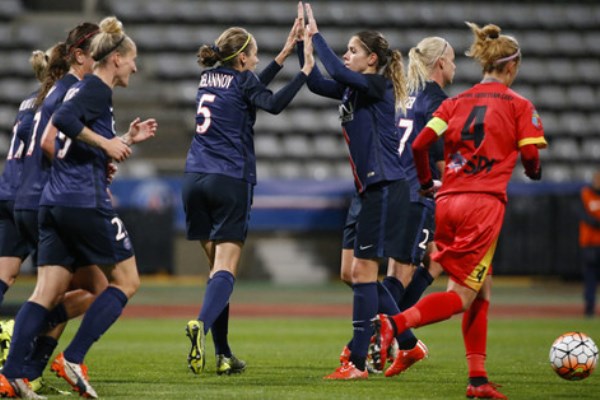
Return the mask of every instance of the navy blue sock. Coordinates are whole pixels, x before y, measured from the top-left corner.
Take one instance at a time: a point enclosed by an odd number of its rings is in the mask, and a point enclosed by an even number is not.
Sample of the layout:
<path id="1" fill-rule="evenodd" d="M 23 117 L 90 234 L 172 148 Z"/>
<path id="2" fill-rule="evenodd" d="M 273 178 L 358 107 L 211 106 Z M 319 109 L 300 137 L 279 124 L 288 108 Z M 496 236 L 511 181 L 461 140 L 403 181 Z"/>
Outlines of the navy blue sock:
<path id="1" fill-rule="evenodd" d="M 51 310 L 47 318 L 48 330 L 52 329 L 58 325 L 62 323 L 67 322 L 69 318 L 67 312 L 63 303 L 59 303 L 55 308 Z"/>
<path id="2" fill-rule="evenodd" d="M 25 377 L 30 380 L 36 379 L 41 376 L 59 342 L 55 338 L 48 336 L 38 336 L 35 341 L 35 344 L 32 353 L 26 363 L 25 368 Z"/>
<path id="3" fill-rule="evenodd" d="M 399 305 L 400 309 L 403 311 L 415 305 L 429 285 L 433 282 L 433 278 L 426 269 L 422 267 L 418 267 L 415 271 L 411 283 L 407 287 L 403 297 Z"/>
<path id="4" fill-rule="evenodd" d="M 20 309 L 15 319 L 15 325 L 9 354 L 5 365 L 2 372 L 5 377 L 11 379 L 24 377 L 24 367 L 26 359 L 30 354 L 33 348 L 34 340 L 46 324 L 46 319 L 49 312 L 45 307 L 33 302 L 27 301 Z"/>
<path id="5" fill-rule="evenodd" d="M 381 283 L 387 290 L 396 302 L 399 305 L 403 298 L 405 293 L 405 289 L 403 285 L 396 277 L 390 276 L 386 276 Z"/>
<path id="6" fill-rule="evenodd" d="M 428 286 L 433 282 L 433 278 L 426 269 L 422 267 L 418 267 L 415 271 L 411 282 L 406 289 L 404 295 L 399 304 L 400 309 L 403 311 L 413 306 L 420 298 Z M 411 330 L 406 330 L 397 337 L 399 349 L 404 350 L 412 349 L 417 343 L 417 339 Z"/>
<path id="7" fill-rule="evenodd" d="M 364 371 L 365 369 L 365 363 L 371 336 L 373 335 L 373 330 L 371 325 L 371 321 L 376 315 L 378 308 L 378 291 L 376 282 L 353 284 L 354 299 L 353 300 L 353 328 L 352 351 L 350 359 L 357 368 Z"/>
<path id="8" fill-rule="evenodd" d="M 217 318 L 228 303 L 233 290 L 235 278 L 229 271 L 221 270 L 214 274 L 212 278 L 208 282 L 201 311 L 197 319 L 204 323 L 204 328 L 206 334 Z"/>
<path id="9" fill-rule="evenodd" d="M 94 342 L 98 340 L 110 327 L 119 317 L 128 300 L 126 295 L 120 289 L 110 286 L 99 295 L 86 312 L 79 328 L 74 338 L 64 352 L 64 356 L 67 361 L 74 363 L 81 364 L 85 356 Z"/>
<path id="10" fill-rule="evenodd" d="M 379 312 L 389 315 L 395 315 L 401 312 L 400 311 L 397 301 L 398 297 L 394 297 L 388 289 L 389 286 L 396 293 L 404 293 L 404 287 L 398 279 L 394 277 L 389 276 L 384 279 L 384 283 L 379 284 L 378 288 L 379 296 Z M 412 340 L 413 338 L 416 343 L 416 338 L 409 329 L 396 337 L 399 344 L 402 341 Z M 387 282 L 387 286 L 383 284 Z M 385 303 L 382 305 L 382 301 Z"/>
<path id="11" fill-rule="evenodd" d="M 227 337 L 228 335 L 229 309 L 229 305 L 228 303 L 211 326 L 211 331 L 215 350 L 215 354 L 221 354 L 227 357 L 231 357 L 232 354 L 229 346 Z"/>
<path id="12" fill-rule="evenodd" d="M 383 284 L 377 281 L 378 297 L 378 313 L 381 313 L 389 315 L 394 315 L 400 312 L 397 302 L 393 296 Z"/>
<path id="13" fill-rule="evenodd" d="M 7 283 L 1 280 L 0 281 L 0 305 L 3 303 L 4 295 L 8 289 L 9 287 Z"/>

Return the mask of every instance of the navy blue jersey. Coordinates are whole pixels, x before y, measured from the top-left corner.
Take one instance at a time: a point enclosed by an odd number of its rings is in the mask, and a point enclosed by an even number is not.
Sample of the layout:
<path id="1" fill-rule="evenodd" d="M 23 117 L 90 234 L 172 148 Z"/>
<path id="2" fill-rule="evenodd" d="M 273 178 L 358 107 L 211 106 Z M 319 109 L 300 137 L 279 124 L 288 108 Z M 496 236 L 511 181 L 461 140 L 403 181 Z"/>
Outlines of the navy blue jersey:
<path id="1" fill-rule="evenodd" d="M 14 200 L 18 189 L 21 183 L 21 179 L 24 149 L 33 128 L 33 123 L 35 111 L 35 102 L 38 91 L 32 93 L 24 100 L 20 104 L 13 128 L 13 134 L 7 156 L 3 172 L 0 178 L 0 200 Z"/>
<path id="2" fill-rule="evenodd" d="M 419 195 L 420 183 L 418 179 L 412 151 L 412 144 L 418 134 L 425 126 L 439 106 L 448 96 L 436 82 L 432 81 L 428 81 L 424 89 L 416 93 L 411 94 L 408 102 L 406 115 L 398 113 L 396 121 L 396 125 L 400 133 L 400 138 L 399 151 L 401 159 L 401 164 L 404 169 L 411 188 L 411 201 L 418 201 L 433 205 L 433 200 Z M 440 179 L 441 175 L 435 163 L 444 160 L 443 149 L 443 141 L 438 140 L 435 145 L 430 148 L 430 168 L 432 173 L 433 179 Z"/>
<path id="3" fill-rule="evenodd" d="M 271 72 L 268 77 L 259 77 L 251 71 L 240 72 L 230 68 L 220 67 L 204 70 L 201 74 L 196 100 L 196 131 L 187 156 L 185 172 L 200 173 L 215 173 L 243 180 L 256 185 L 256 160 L 253 140 L 254 134 L 253 128 L 256 118 L 256 109 L 262 109 L 274 114 L 279 113 L 292 99 L 306 80 L 306 76 L 301 72 L 282 89 L 274 94 L 262 83 L 271 79 L 276 71 L 271 66 L 266 69 Z"/>
<path id="4" fill-rule="evenodd" d="M 68 90 L 64 102 L 55 113 L 52 121 L 59 131 L 57 138 L 57 145 L 49 180 L 43 192 L 40 205 L 52 205 L 85 208 L 113 209 L 107 190 L 107 165 L 110 160 L 106 154 L 99 148 L 94 147 L 76 139 L 85 126 L 101 136 L 110 139 L 115 136 L 112 100 L 112 89 L 95 75 L 90 74 Z"/>
<path id="5" fill-rule="evenodd" d="M 311 91 L 328 97 L 341 99 L 342 103 L 339 108 L 343 132 L 349 148 L 351 163 L 358 191 L 363 192 L 367 186 L 384 181 L 391 181 L 406 178 L 401 166 L 398 152 L 399 134 L 395 127 L 395 96 L 392 82 L 382 75 L 357 73 L 346 68 L 330 49 L 321 35 L 317 33 L 312 40 L 320 58 L 333 80 L 325 78 L 315 66 L 309 77 L 308 84 Z"/>
<path id="6" fill-rule="evenodd" d="M 41 148 L 41 140 L 45 129 L 55 111 L 62 103 L 66 93 L 70 87 L 78 81 L 78 78 L 72 74 L 67 74 L 55 83 L 46 96 L 42 104 L 37 111 L 34 118 L 34 126 L 31 132 L 23 162 L 23 169 L 21 183 L 15 201 L 15 209 L 20 210 L 37 210 L 38 208 L 42 192 L 48 180 L 50 169 L 50 161 L 45 157 Z"/>

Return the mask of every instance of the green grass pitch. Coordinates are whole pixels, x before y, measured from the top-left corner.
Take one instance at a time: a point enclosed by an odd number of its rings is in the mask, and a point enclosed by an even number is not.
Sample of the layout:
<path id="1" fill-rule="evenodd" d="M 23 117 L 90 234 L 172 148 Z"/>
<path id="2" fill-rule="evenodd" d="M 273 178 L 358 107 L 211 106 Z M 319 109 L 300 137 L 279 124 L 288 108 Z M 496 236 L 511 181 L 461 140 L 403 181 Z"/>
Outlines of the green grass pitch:
<path id="1" fill-rule="evenodd" d="M 417 334 L 429 347 L 430 357 L 398 377 L 371 376 L 366 382 L 332 382 L 321 379 L 336 367 L 339 353 L 350 334 L 349 320 L 342 318 L 289 318 L 232 318 L 230 329 L 230 341 L 237 356 L 248 362 L 247 372 L 234 376 L 216 376 L 211 336 L 207 340 L 207 367 L 203 375 L 195 376 L 187 368 L 186 358 L 190 343 L 184 333 L 185 319 L 121 319 L 92 349 L 86 358 L 92 384 L 102 399 L 368 399 L 464 399 L 467 373 L 459 318 L 416 330 Z M 511 399 L 598 399 L 600 391 L 600 371 L 581 382 L 567 382 L 555 375 L 548 364 L 548 352 L 555 337 L 568 330 L 580 330 L 600 339 L 600 326 L 596 320 L 570 319 L 491 319 L 489 325 L 488 354 L 488 372 L 492 380 L 503 385 L 501 390 Z M 59 350 L 68 342 L 78 324 L 73 322 L 63 337 Z M 46 378 L 54 385 L 66 389 L 66 384 L 46 372 Z"/>

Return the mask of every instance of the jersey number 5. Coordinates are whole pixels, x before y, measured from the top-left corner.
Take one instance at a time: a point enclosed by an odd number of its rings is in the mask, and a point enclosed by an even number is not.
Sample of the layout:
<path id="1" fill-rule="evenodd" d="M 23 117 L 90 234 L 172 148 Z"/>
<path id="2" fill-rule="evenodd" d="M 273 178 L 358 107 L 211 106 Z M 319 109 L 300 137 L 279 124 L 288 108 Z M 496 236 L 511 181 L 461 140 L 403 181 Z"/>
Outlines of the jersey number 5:
<path id="1" fill-rule="evenodd" d="M 461 140 L 466 141 L 473 140 L 475 148 L 478 148 L 482 141 L 485 133 L 484 128 L 484 123 L 487 106 L 475 106 L 471 111 L 462 129 L 461 134 Z"/>
<path id="2" fill-rule="evenodd" d="M 215 101 L 217 95 L 207 94 L 203 94 L 198 104 L 197 115 L 202 115 L 204 118 L 204 123 L 196 125 L 196 133 L 200 134 L 204 134 L 208 129 L 211 123 L 211 110 L 203 103 L 211 103 Z"/>

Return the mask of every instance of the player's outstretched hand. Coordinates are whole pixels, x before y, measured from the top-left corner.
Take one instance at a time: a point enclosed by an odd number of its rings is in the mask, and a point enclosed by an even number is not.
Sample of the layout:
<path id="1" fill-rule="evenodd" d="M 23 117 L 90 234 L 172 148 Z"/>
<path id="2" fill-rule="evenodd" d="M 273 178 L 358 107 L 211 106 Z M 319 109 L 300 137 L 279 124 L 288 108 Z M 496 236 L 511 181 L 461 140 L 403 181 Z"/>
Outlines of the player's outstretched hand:
<path id="1" fill-rule="evenodd" d="M 312 41 L 309 37 L 308 29 L 304 34 L 305 35 L 304 44 L 304 64 L 302 70 L 302 72 L 308 76 L 311 72 L 313 68 L 315 63 L 313 46 Z"/>
<path id="2" fill-rule="evenodd" d="M 316 21 L 313 14 L 312 8 L 310 4 L 305 4 L 306 13 L 307 17 L 307 22 L 306 29 L 308 33 L 308 36 L 311 40 L 313 35 L 317 33 L 318 33 L 318 29 Z"/>
<path id="3" fill-rule="evenodd" d="M 299 42 L 304 40 L 305 27 L 304 8 L 302 1 L 299 1 L 297 7 L 297 20 L 299 24 L 299 28 L 297 32 L 296 40 Z"/>
<path id="4" fill-rule="evenodd" d="M 138 117 L 130 123 L 129 131 L 121 138 L 126 144 L 130 145 L 142 142 L 150 138 L 155 136 L 158 125 L 155 119 L 151 118 L 143 121 Z"/>
<path id="5" fill-rule="evenodd" d="M 279 54 L 275 57 L 275 61 L 280 65 L 283 65 L 284 61 L 293 53 L 297 40 L 298 32 L 300 29 L 300 23 L 297 18 L 296 18 L 283 47 Z"/>

